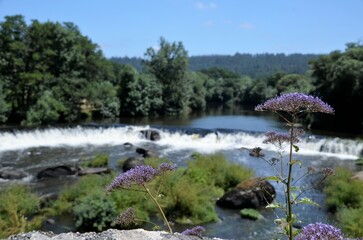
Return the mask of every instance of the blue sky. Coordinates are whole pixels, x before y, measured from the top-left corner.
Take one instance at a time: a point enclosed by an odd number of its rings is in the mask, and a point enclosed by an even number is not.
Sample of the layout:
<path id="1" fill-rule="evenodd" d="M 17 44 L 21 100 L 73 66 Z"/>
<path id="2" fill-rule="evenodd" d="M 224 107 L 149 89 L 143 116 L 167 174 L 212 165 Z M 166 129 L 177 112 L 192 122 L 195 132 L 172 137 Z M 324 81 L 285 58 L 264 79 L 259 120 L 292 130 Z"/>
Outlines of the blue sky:
<path id="1" fill-rule="evenodd" d="M 363 42 L 363 0 L 205 0 L 54 0 L 0 0 L 0 21 L 4 21 L 4 16 L 19 14 L 23 15 L 29 24 L 33 18 L 42 21 L 72 22 L 78 26 L 83 34 L 99 45 L 106 57 L 118 56 L 143 57 L 147 48 L 157 46 L 161 36 L 170 42 L 182 42 L 190 56 L 216 54 L 255 53 L 328 53 L 334 50 L 344 50 L 346 42 Z"/>

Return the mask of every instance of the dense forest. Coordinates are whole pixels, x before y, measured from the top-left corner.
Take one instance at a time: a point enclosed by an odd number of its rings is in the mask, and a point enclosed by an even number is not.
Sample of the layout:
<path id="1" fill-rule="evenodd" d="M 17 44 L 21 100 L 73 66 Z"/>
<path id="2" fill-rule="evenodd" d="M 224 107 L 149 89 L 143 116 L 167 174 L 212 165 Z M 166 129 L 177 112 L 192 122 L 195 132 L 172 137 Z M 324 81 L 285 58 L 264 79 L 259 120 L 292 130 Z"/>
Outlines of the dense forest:
<path id="1" fill-rule="evenodd" d="M 286 55 L 282 53 L 280 54 L 271 54 L 267 53 L 263 54 L 249 54 L 245 53 L 243 54 L 237 53 L 234 55 L 217 55 L 195 56 L 191 56 L 188 58 L 190 71 L 200 71 L 204 69 L 215 68 L 221 68 L 236 73 L 236 74 L 248 76 L 253 78 L 266 77 L 278 72 L 304 74 L 309 70 L 309 61 L 317 58 L 321 55 L 311 54 L 294 54 Z M 122 64 L 129 64 L 136 68 L 138 71 L 142 71 L 142 58 L 132 57 L 114 57 L 109 60 Z"/>
<path id="2" fill-rule="evenodd" d="M 42 22 L 34 20 L 29 24 L 26 23 L 22 15 L 6 16 L 0 24 L 0 123 L 19 123 L 25 126 L 77 121 L 89 117 L 104 117 L 163 115 L 204 110 L 208 103 L 217 103 L 226 105 L 239 104 L 256 104 L 282 93 L 297 91 L 317 95 L 332 105 L 336 110 L 336 117 L 327 119 L 308 117 L 310 127 L 362 133 L 363 127 L 363 111 L 360 105 L 363 101 L 363 44 L 348 44 L 345 52 L 335 51 L 326 55 L 304 55 L 264 54 L 260 55 L 238 54 L 231 56 L 212 56 L 190 57 L 182 42 L 169 42 L 161 36 L 158 51 L 151 47 L 145 50 L 144 59 L 130 58 L 128 64 L 121 64 L 116 58 L 110 59 L 105 58 L 100 48 L 87 37 L 83 35 L 74 23 Z"/>

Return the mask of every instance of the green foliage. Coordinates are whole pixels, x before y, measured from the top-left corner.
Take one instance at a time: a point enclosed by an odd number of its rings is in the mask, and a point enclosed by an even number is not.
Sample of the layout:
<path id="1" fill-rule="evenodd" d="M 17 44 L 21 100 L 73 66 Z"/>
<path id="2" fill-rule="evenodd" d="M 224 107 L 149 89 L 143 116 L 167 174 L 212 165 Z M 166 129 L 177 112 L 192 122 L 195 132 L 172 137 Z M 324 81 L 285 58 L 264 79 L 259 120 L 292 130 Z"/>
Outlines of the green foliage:
<path id="1" fill-rule="evenodd" d="M 242 165 L 238 164 L 234 164 L 230 162 L 221 154 L 207 155 L 203 155 L 196 153 L 193 156 L 193 160 L 188 163 L 188 168 L 187 173 L 190 177 L 196 181 L 200 182 L 204 182 L 208 184 L 212 184 L 219 188 L 221 188 L 226 191 L 244 181 L 252 177 L 253 173 L 250 169 L 245 169 Z"/>
<path id="2" fill-rule="evenodd" d="M 262 218 L 262 216 L 257 210 L 253 209 L 249 209 L 245 208 L 246 209 L 242 209 L 240 212 L 241 217 L 250 219 L 254 220 L 258 220 L 258 219 Z"/>
<path id="3" fill-rule="evenodd" d="M 30 126 L 33 125 L 39 125 L 45 122 L 46 123 L 50 123 L 59 121 L 60 113 L 65 112 L 65 108 L 63 104 L 56 99 L 51 91 L 45 91 L 41 97 L 37 100 L 36 104 L 31 107 L 27 112 L 26 114 L 26 118 L 23 122 L 22 120 L 22 125 Z"/>
<path id="4" fill-rule="evenodd" d="M 363 236 L 363 232 L 362 228 L 363 222 L 362 216 L 363 212 L 363 186 L 362 181 L 356 179 L 352 179 L 353 173 L 349 170 L 344 168 L 336 169 L 335 174 L 329 178 L 325 187 L 324 190 L 326 197 L 325 203 L 328 209 L 335 212 L 339 223 L 339 225 L 347 237 L 358 238 Z"/>
<path id="5" fill-rule="evenodd" d="M 157 199 L 168 217 L 176 222 L 194 224 L 213 221 L 217 221 L 217 215 L 214 208 L 215 204 L 215 200 L 223 194 L 222 188 L 228 189 L 251 176 L 251 171 L 230 163 L 221 155 L 211 155 L 205 156 L 197 154 L 190 162 L 187 169 L 181 168 L 168 173 L 162 178 L 157 178 L 148 185 L 150 191 L 157 192 L 161 183 L 160 191 Z M 80 229 L 85 228 L 99 231 L 111 225 L 111 219 L 115 218 L 115 213 L 119 214 L 129 207 L 133 207 L 136 211 L 137 219 L 148 220 L 152 214 L 157 213 L 157 209 L 153 203 L 144 192 L 128 190 L 121 190 L 112 192 L 105 201 L 104 189 L 114 178 L 114 174 L 102 176 L 98 175 L 91 175 L 82 177 L 77 183 L 67 188 L 61 193 L 59 198 L 54 205 L 54 214 L 61 214 L 68 213 L 72 214 L 77 222 L 77 227 Z M 166 162 L 169 160 L 156 158 L 147 158 L 144 163 L 155 168 L 162 162 Z M 136 187 L 135 190 L 143 190 Z M 226 179 L 222 179 L 225 174 Z M 104 219 L 98 217 L 101 215 Z"/>
<path id="6" fill-rule="evenodd" d="M 127 65 L 123 67 L 120 73 L 120 82 L 118 94 L 120 100 L 121 106 L 120 113 L 124 116 L 145 116 L 157 113 L 161 111 L 162 105 L 163 103 L 161 95 L 161 86 L 152 75 L 148 74 L 138 74 L 135 69 Z"/>
<path id="7" fill-rule="evenodd" d="M 75 224 L 77 228 L 86 231 L 95 229 L 101 231 L 106 229 L 113 225 L 112 223 L 118 214 L 116 204 L 112 199 L 107 197 L 103 191 L 99 191 L 102 189 L 100 189 L 93 191 L 86 195 L 82 197 L 77 199 L 75 206 L 73 208 L 73 213 L 75 217 L 76 222 Z"/>
<path id="8" fill-rule="evenodd" d="M 276 83 L 276 88 L 278 91 L 278 93 L 289 93 L 296 92 L 309 93 L 313 91 L 314 89 L 311 78 L 305 75 L 297 74 L 288 74 L 279 79 Z"/>
<path id="9" fill-rule="evenodd" d="M 363 186 L 362 182 L 356 179 L 352 179 L 352 174 L 349 170 L 342 168 L 337 168 L 334 175 L 328 178 L 326 185 L 324 189 L 324 193 L 326 194 L 326 198 L 325 203 L 328 210 L 332 211 L 336 211 L 340 207 L 345 206 L 349 208 L 357 208 L 363 199 Z"/>
<path id="10" fill-rule="evenodd" d="M 0 192 L 0 238 L 5 238 L 13 234 L 30 231 L 38 228 L 41 226 L 44 216 L 41 216 L 39 212 L 39 198 L 33 194 L 32 195 L 27 187 L 19 185 L 15 185 L 7 187 Z"/>
<path id="11" fill-rule="evenodd" d="M 363 164 L 363 158 L 359 158 L 361 159 L 357 159 L 355 162 L 356 165 L 362 166 Z"/>
<path id="12" fill-rule="evenodd" d="M 324 55 L 317 59 L 311 62 L 312 74 L 315 79 L 314 85 L 316 86 L 315 92 L 320 95 L 334 107 L 336 114 L 334 118 L 330 119 L 319 116 L 311 119 L 312 127 L 318 127 L 322 129 L 334 129 L 334 131 L 348 131 L 356 133 L 361 133 L 363 128 L 363 112 L 357 109 L 357 104 L 363 102 L 363 73 L 361 70 L 363 67 L 363 44 L 348 44 L 345 52 L 334 51 L 328 55 Z M 345 123 L 348 118 L 349 120 L 349 124 Z"/>
<path id="13" fill-rule="evenodd" d="M 136 209 L 137 216 L 143 219 L 149 219 L 149 214 L 154 212 L 153 208 L 146 200 L 144 194 L 140 194 L 140 192 L 129 191 L 125 192 L 119 191 L 113 193 L 109 196 L 106 195 L 104 191 L 105 187 L 114 179 L 115 175 L 89 175 L 83 177 L 75 184 L 64 189 L 61 193 L 58 199 L 53 206 L 55 215 L 60 215 L 66 213 L 72 214 L 76 222 L 76 228 L 99 231 L 107 229 L 111 224 L 115 217 L 125 209 L 131 206 Z"/>
<path id="14" fill-rule="evenodd" d="M 186 76 L 188 64 L 188 57 L 187 52 L 181 42 L 175 43 L 170 43 L 161 37 L 160 40 L 160 44 L 158 50 L 152 47 L 147 49 L 145 55 L 145 59 L 143 62 L 146 72 L 155 76 L 162 88 L 163 114 L 171 114 L 183 112 L 187 106 L 189 96 L 186 94 L 188 91 L 188 84 Z"/>
<path id="15" fill-rule="evenodd" d="M 106 167 L 108 166 L 109 156 L 106 154 L 99 154 L 93 157 L 93 158 L 89 160 L 85 160 L 82 164 L 83 167 Z"/>
<path id="16" fill-rule="evenodd" d="M 5 122 L 7 122 L 6 121 L 8 117 L 9 107 L 6 102 L 5 99 L 5 94 L 3 88 L 3 84 L 0 78 L 0 123 Z"/>
<path id="17" fill-rule="evenodd" d="M 17 15 L 5 17 L 5 21 L 0 23 L 0 68 L 0 78 L 3 83 L 3 98 L 10 109 L 5 109 L 0 99 L 0 119 L 4 120 L 4 110 L 10 113 L 6 115 L 9 121 L 31 125 L 51 123 L 57 121 L 76 121 L 82 117 L 82 101 L 87 100 L 95 110 L 103 117 L 112 117 L 118 114 L 119 106 L 115 90 L 110 82 L 114 81 L 113 65 L 103 57 L 97 45 L 81 34 L 77 26 L 71 23 L 59 23 L 49 22 L 41 23 L 35 19 L 27 26 L 23 16 Z"/>
<path id="18" fill-rule="evenodd" d="M 360 238 L 363 237 L 363 220 L 362 216 L 363 212 L 363 201 L 362 201 L 359 206 L 360 207 L 354 208 L 343 207 L 339 209 L 336 215 L 339 222 L 339 225 L 345 234 L 346 237 L 356 238 Z"/>

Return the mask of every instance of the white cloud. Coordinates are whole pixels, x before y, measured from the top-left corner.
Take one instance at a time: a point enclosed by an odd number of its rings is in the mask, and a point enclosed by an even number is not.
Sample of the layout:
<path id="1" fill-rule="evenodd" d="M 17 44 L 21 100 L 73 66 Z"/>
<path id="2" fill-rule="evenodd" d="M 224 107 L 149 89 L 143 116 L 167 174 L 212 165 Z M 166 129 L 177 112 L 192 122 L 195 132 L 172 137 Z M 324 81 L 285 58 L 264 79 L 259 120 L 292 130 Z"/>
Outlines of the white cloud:
<path id="1" fill-rule="evenodd" d="M 240 23 L 239 28 L 244 29 L 255 29 L 255 25 L 251 24 L 253 23 L 246 22 L 241 24 Z"/>
<path id="2" fill-rule="evenodd" d="M 206 3 L 198 1 L 198 2 L 195 3 L 195 7 L 198 9 L 202 10 L 213 9 L 217 8 L 217 5 L 215 3 L 211 2 Z"/>

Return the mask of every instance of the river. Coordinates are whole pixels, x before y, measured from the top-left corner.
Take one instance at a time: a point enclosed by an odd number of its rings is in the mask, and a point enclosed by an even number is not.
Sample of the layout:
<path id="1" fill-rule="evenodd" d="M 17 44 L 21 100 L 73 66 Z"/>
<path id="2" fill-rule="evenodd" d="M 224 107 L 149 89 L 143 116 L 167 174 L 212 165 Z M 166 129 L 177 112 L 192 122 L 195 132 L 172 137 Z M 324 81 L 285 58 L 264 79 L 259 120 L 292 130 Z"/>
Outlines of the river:
<path id="1" fill-rule="evenodd" d="M 135 149 L 126 148 L 123 144 L 128 142 L 136 146 L 158 151 L 162 157 L 168 158 L 179 166 L 183 166 L 194 151 L 207 154 L 221 152 L 231 161 L 242 164 L 254 170 L 256 176 L 269 176 L 273 175 L 272 169 L 260 159 L 250 157 L 248 151 L 240 149 L 250 149 L 258 146 L 262 148 L 267 156 L 276 157 L 276 152 L 273 146 L 262 143 L 264 136 L 264 132 L 271 130 L 281 131 L 285 130 L 284 124 L 274 115 L 241 109 L 220 109 L 211 109 L 203 114 L 178 117 L 148 118 L 129 118 L 116 121 L 85 123 L 77 125 L 57 126 L 34 129 L 3 129 L 0 133 L 0 167 L 24 170 L 29 176 L 20 181 L 30 185 L 41 194 L 58 190 L 69 181 L 65 180 L 61 185 L 58 181 L 38 181 L 34 176 L 43 168 L 66 164 L 76 164 L 83 158 L 87 158 L 99 153 L 106 153 L 110 155 L 109 167 L 116 169 L 117 161 L 135 155 Z M 317 135 L 307 131 L 299 145 L 300 150 L 296 157 L 303 162 L 303 170 L 294 169 L 298 174 L 303 173 L 308 165 L 316 168 L 344 166 L 356 171 L 361 170 L 353 161 L 363 154 L 363 145 L 362 141 L 335 136 L 330 133 Z M 234 239 L 271 239 L 277 229 L 273 222 L 276 217 L 276 213 L 269 209 L 261 209 L 264 219 L 256 221 L 242 219 L 239 215 L 239 211 L 223 209 L 216 207 L 220 221 L 203 225 L 207 229 L 206 236 Z M 335 220 L 331 215 L 325 212 L 323 206 L 324 196 L 319 188 L 307 192 L 306 196 L 319 203 L 322 207 L 303 205 L 296 207 L 296 212 L 303 225 L 315 222 L 321 222 L 334 224 Z M 139 131 L 150 128 L 159 130 L 162 139 L 153 142 L 141 137 Z M 283 192 L 280 185 L 273 183 L 277 191 L 277 199 L 282 201 Z M 59 232 L 73 229 L 60 226 L 51 230 Z M 17 181 L 1 180 L 0 188 L 6 184 L 10 184 Z M 308 184 L 314 179 L 306 177 L 301 184 Z"/>

